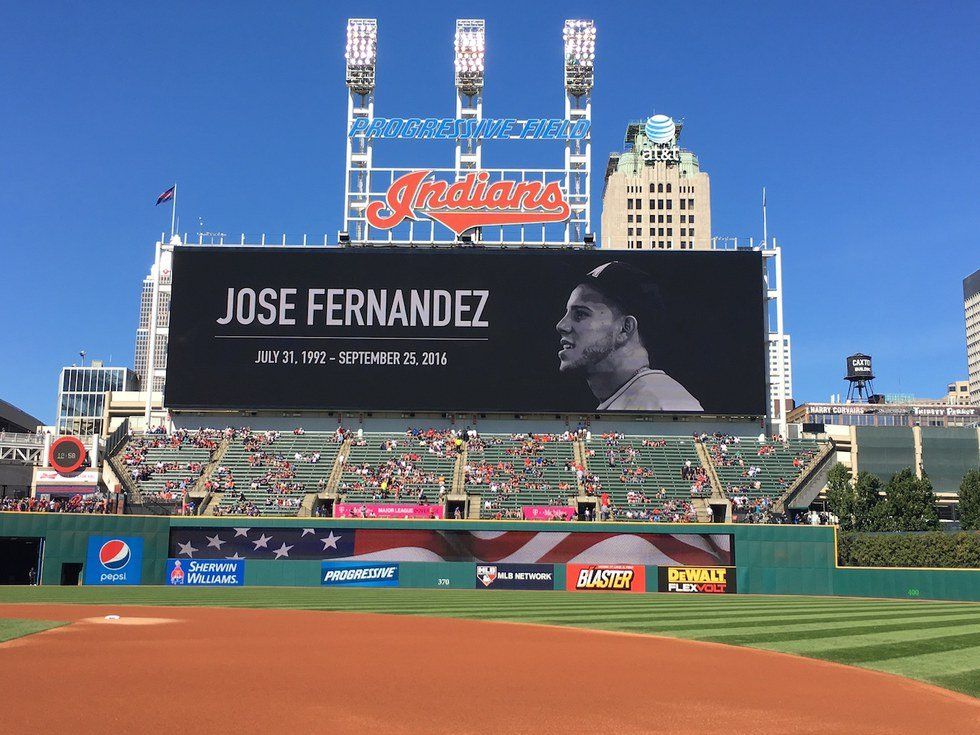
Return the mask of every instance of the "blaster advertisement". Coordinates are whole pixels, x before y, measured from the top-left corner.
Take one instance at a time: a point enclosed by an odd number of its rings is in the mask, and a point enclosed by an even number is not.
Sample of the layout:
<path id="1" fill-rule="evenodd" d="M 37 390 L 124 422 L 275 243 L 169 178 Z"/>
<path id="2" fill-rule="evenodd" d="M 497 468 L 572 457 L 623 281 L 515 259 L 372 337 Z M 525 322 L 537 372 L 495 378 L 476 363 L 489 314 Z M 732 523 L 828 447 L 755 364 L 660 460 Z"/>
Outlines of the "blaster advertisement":
<path id="1" fill-rule="evenodd" d="M 600 565 L 568 564 L 566 568 L 566 590 L 571 591 L 598 591 L 642 593 L 646 591 L 646 584 L 645 567 L 636 565 Z"/>

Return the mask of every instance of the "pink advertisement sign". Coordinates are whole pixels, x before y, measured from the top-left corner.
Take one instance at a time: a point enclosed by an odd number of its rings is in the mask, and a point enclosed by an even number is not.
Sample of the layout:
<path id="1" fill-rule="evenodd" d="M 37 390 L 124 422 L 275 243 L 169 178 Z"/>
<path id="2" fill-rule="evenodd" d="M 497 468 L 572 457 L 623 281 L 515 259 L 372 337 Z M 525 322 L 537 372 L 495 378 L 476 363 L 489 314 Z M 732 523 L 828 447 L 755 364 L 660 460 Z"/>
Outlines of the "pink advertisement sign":
<path id="1" fill-rule="evenodd" d="M 523 516 L 524 520 L 570 520 L 576 513 L 575 508 L 568 506 L 522 506 Z"/>
<path id="2" fill-rule="evenodd" d="M 395 504 L 378 503 L 334 503 L 334 517 L 369 518 L 427 519 L 444 517 L 443 507 L 438 505 Z"/>

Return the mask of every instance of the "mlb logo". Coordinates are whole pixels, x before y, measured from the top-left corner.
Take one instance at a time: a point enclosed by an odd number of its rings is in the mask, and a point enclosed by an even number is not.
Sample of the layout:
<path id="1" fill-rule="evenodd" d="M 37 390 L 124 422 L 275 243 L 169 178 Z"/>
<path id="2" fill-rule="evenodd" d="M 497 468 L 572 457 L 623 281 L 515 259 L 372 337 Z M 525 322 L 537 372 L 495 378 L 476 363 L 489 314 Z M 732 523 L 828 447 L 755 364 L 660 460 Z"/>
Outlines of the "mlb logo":
<path id="1" fill-rule="evenodd" d="M 490 565 L 478 565 L 476 571 L 478 580 L 486 587 L 490 587 L 497 578 L 497 567 Z"/>

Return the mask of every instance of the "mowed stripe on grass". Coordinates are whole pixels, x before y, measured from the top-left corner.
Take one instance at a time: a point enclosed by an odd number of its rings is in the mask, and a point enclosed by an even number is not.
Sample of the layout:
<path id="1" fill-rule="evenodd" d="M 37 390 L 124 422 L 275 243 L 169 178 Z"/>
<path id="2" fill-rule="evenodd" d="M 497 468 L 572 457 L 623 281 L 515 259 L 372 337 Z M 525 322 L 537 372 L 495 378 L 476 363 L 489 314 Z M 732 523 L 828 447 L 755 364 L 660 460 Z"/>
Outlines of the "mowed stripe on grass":
<path id="1" fill-rule="evenodd" d="M 65 625 L 65 622 L 47 621 L 23 619 L 18 619 L 0 618 L 0 643 Z"/>
<path id="2" fill-rule="evenodd" d="M 980 604 L 933 601 L 795 597 L 635 595 L 457 590 L 277 588 L 177 589 L 163 587 L 107 588 L 0 588 L 0 602 L 132 604 L 286 608 L 437 616 L 548 624 L 675 637 L 753 647 L 850 664 L 911 677 L 980 697 Z"/>

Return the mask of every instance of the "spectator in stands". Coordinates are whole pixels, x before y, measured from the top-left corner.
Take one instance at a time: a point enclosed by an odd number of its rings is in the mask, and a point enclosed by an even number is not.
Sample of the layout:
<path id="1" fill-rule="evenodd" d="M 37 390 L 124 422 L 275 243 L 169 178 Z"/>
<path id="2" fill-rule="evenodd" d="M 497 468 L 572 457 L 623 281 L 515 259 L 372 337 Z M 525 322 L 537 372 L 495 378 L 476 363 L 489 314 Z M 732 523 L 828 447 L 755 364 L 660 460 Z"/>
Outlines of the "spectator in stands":
<path id="1" fill-rule="evenodd" d="M 681 384 L 661 370 L 651 367 L 656 335 L 656 287 L 648 273 L 619 261 L 612 261 L 593 270 L 574 288 L 567 302 L 565 314 L 555 327 L 560 335 L 559 366 L 560 372 L 583 371 L 594 395 L 600 402 L 596 410 L 629 411 L 703 411 L 702 405 Z"/>
<path id="2" fill-rule="evenodd" d="M 610 516 L 610 497 L 607 492 L 603 492 L 600 497 L 600 516 L 601 520 L 609 520 Z"/>

